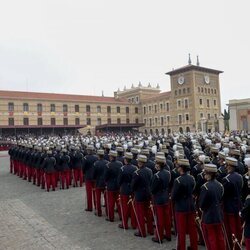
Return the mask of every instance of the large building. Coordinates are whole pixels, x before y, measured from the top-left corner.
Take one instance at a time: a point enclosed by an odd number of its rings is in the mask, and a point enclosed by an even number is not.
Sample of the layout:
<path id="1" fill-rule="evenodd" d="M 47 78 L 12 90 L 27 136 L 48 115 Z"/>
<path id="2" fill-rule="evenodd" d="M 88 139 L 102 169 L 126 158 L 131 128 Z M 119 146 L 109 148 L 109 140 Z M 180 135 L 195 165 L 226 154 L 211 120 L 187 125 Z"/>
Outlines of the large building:
<path id="1" fill-rule="evenodd" d="M 229 100 L 229 105 L 228 103 L 230 119 L 229 120 L 229 126 L 230 130 L 240 130 L 249 131 L 250 125 L 250 100 L 249 98 L 247 99 L 239 99 Z"/>
<path id="2" fill-rule="evenodd" d="M 82 132 L 90 131 L 92 133 L 115 131 L 124 131 L 139 130 L 146 133 L 161 133 L 199 131 L 219 131 L 219 119 L 221 112 L 220 89 L 219 74 L 223 72 L 221 71 L 194 65 L 189 61 L 188 65 L 182 68 L 174 69 L 166 74 L 170 76 L 171 87 L 171 91 L 165 92 L 161 92 L 159 86 L 153 87 L 149 84 L 148 86 L 143 86 L 140 82 L 138 86 L 133 86 L 129 89 L 119 90 L 114 93 L 114 97 L 58 94 L 10 91 L 0 91 L 0 133 L 4 134 L 23 133 L 62 133 L 82 129 Z"/>

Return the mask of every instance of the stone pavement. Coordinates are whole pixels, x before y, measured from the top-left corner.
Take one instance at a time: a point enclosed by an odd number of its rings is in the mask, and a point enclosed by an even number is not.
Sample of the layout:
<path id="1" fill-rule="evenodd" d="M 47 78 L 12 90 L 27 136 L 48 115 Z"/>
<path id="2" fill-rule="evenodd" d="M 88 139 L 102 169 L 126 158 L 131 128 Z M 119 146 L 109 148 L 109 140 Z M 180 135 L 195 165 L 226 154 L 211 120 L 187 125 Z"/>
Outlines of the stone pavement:
<path id="1" fill-rule="evenodd" d="M 9 173 L 9 159 L 6 153 L 0 152 L 0 250 L 11 249 L 20 249 L 24 250 L 29 249 L 35 250 L 60 249 L 108 250 L 143 249 L 171 249 L 175 247 L 175 239 L 171 242 L 165 242 L 161 245 L 151 242 L 151 236 L 143 239 L 139 238 L 133 236 L 134 230 L 129 230 L 125 232 L 118 228 L 118 219 L 115 223 L 106 222 L 104 217 L 100 218 L 91 213 L 84 211 L 86 200 L 84 188 L 71 188 L 68 190 L 60 190 L 48 193 L 34 185 L 23 180 L 16 176 Z"/>

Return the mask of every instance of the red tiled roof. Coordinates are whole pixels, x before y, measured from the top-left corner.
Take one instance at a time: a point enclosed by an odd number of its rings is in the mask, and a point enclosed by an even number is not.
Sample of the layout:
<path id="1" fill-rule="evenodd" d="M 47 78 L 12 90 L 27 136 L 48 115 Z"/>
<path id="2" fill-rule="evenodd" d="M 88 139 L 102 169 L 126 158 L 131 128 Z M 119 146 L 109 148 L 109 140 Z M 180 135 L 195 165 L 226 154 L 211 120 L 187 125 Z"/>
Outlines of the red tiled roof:
<path id="1" fill-rule="evenodd" d="M 48 93 L 30 92 L 14 91 L 10 91 L 0 90 L 0 98 L 11 99 L 30 99 L 41 100 L 68 101 L 72 101 L 74 102 L 79 101 L 88 102 L 115 103 L 120 103 L 129 104 L 129 102 L 124 98 L 120 98 L 116 99 L 113 97 L 94 96 L 88 95 L 82 95 L 66 94 Z"/>
<path id="2" fill-rule="evenodd" d="M 148 98 L 143 99 L 143 102 L 152 100 L 161 98 L 170 97 L 171 93 L 171 91 L 165 91 L 167 92 L 163 92 L 156 95 L 151 96 Z"/>

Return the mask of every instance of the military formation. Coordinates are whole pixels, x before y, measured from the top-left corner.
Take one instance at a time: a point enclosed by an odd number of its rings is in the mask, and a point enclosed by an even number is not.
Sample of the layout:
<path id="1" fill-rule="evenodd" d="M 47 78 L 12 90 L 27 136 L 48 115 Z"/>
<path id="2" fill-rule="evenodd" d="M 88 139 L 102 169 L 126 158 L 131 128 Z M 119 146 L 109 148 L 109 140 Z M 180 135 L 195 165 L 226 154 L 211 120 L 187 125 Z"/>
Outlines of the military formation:
<path id="1" fill-rule="evenodd" d="M 10 172 L 39 186 L 47 191 L 85 185 L 86 192 L 85 211 L 93 212 L 100 217 L 105 216 L 108 222 L 120 221 L 118 227 L 123 230 L 134 229 L 136 237 L 146 237 L 152 234 L 152 241 L 161 244 L 172 239 L 174 233 L 177 237 L 176 242 L 178 250 L 191 249 L 198 249 L 198 245 L 204 245 L 208 250 L 223 249 L 250 249 L 250 136 L 246 134 L 230 135 L 215 133 L 208 134 L 196 133 L 179 134 L 146 136 L 142 134 L 132 135 L 117 134 L 101 136 L 71 136 L 31 137 L 27 136 L 17 139 L 12 139 L 13 146 L 9 149 L 10 161 Z M 186 235 L 190 237 L 186 242 Z"/>

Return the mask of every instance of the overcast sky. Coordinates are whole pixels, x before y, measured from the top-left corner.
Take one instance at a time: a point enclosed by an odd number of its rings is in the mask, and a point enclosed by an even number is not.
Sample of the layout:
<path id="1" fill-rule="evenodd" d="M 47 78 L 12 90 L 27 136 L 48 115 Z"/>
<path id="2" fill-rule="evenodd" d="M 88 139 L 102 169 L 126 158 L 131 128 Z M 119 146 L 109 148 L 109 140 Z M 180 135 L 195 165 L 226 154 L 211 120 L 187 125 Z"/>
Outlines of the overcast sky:
<path id="1" fill-rule="evenodd" d="M 100 95 L 103 89 L 105 95 L 113 95 L 113 91 L 125 86 L 137 85 L 140 81 L 146 86 L 149 82 L 155 87 L 158 82 L 163 91 L 170 90 L 169 77 L 165 73 L 173 68 L 185 66 L 190 52 L 194 65 L 199 54 L 201 66 L 222 70 L 221 81 L 222 107 L 224 108 L 229 99 L 244 98 L 250 97 L 250 7 L 250 1 L 216 0 L 188 0 L 177 1 L 157 0 L 153 1 L 141 0 L 11 0 L 0 0 L 0 89 L 13 90 L 70 93 Z"/>

